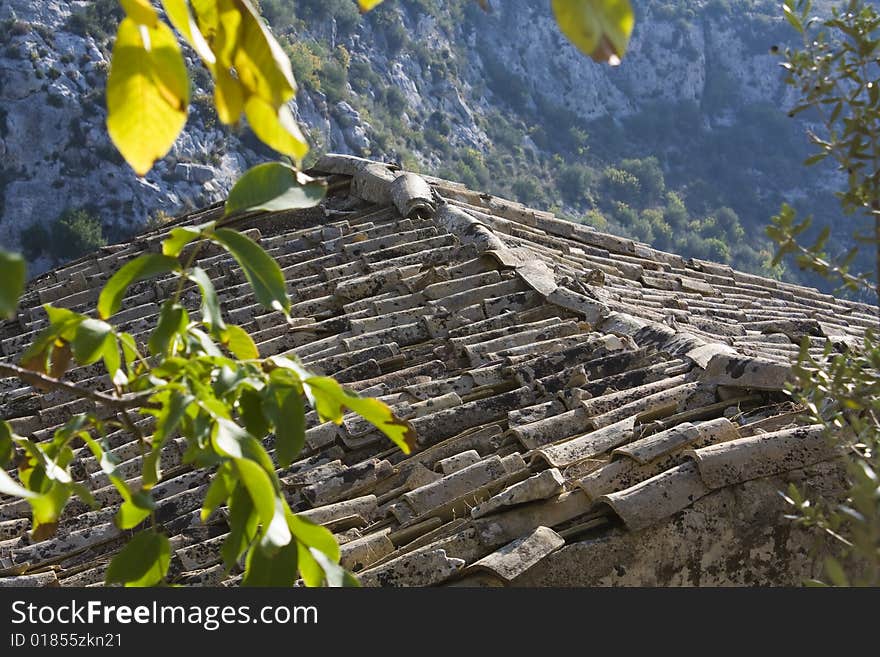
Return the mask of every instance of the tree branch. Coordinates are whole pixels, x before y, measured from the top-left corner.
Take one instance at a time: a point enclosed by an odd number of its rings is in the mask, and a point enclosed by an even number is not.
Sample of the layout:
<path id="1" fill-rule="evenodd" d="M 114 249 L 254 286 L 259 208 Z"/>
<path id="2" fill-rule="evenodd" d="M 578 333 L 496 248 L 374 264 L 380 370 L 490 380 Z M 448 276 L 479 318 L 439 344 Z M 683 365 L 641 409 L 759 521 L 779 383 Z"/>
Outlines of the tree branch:
<path id="1" fill-rule="evenodd" d="M 117 409 L 142 408 L 146 407 L 153 408 L 158 406 L 146 402 L 150 394 L 145 394 L 122 397 L 117 397 L 91 390 L 33 371 L 8 363 L 0 363 L 0 375 L 15 377 L 23 382 L 45 390 L 59 390 L 64 391 L 78 398 L 91 400 L 109 407 Z"/>

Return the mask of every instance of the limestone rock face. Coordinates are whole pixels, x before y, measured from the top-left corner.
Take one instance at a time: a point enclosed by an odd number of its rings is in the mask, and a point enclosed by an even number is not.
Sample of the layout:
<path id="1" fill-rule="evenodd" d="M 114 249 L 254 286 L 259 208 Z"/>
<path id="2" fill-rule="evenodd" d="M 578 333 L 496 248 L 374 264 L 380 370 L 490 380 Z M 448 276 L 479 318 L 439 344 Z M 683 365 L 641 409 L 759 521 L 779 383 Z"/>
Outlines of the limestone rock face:
<path id="1" fill-rule="evenodd" d="M 482 150 L 488 143 L 484 117 L 496 111 L 506 114 L 549 106 L 564 107 L 585 118 L 629 115 L 658 100 L 693 100 L 700 105 L 709 87 L 723 82 L 741 105 L 756 100 L 784 103 L 784 90 L 776 63 L 761 38 L 755 38 L 732 17 L 714 16 L 698 2 L 693 20 L 685 21 L 654 13 L 650 6 L 641 6 L 630 54 L 618 69 L 598 65 L 575 50 L 559 33 L 547 4 L 522 0 L 492 0 L 489 13 L 479 11 L 472 2 L 441 4 L 431 16 L 414 3 L 400 2 L 381 11 L 397 11 L 411 44 L 403 49 L 394 49 L 391 38 L 374 21 L 363 19 L 352 34 L 343 35 L 333 19 L 312 25 L 293 38 L 316 39 L 333 50 L 343 45 L 352 62 L 366 63 L 383 86 L 398 90 L 395 114 L 406 128 L 419 133 L 438 116 L 446 127 L 443 138 L 454 148 Z M 18 250 L 22 231 L 37 223 L 49 223 L 67 208 L 87 207 L 101 217 L 107 238 L 118 242 L 160 210 L 169 214 L 222 199 L 241 171 L 271 156 L 246 129 L 230 132 L 219 125 L 209 108 L 211 90 L 194 84 L 190 121 L 177 143 L 144 179 L 138 179 L 122 161 L 106 134 L 103 91 L 109 66 L 108 44 L 70 31 L 69 17 L 88 2 L 7 0 L 0 5 L 0 20 L 6 24 L 0 55 L 0 245 Z M 304 84 L 292 106 L 317 149 L 399 161 L 401 154 L 387 152 L 359 102 L 382 91 L 369 85 L 343 89 L 349 100 L 340 100 Z M 443 165 L 430 148 L 415 146 L 412 155 L 428 168 Z M 512 90 L 521 93 L 523 108 L 514 108 L 508 96 Z M 522 148 L 536 153 L 540 148 L 523 133 Z M 511 81 L 505 88 L 487 82 L 500 74 Z M 38 274 L 49 263 L 34 263 L 30 274 Z"/>

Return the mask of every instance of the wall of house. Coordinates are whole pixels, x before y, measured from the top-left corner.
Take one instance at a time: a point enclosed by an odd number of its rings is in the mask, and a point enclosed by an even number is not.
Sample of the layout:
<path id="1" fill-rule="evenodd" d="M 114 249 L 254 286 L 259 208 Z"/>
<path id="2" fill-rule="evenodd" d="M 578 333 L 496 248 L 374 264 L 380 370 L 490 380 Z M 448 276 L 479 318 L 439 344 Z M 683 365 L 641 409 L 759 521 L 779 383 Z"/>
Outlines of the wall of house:
<path id="1" fill-rule="evenodd" d="M 549 556 L 515 580 L 514 585 L 521 586 L 795 586 L 821 575 L 822 562 L 830 546 L 818 532 L 801 529 L 784 516 L 792 510 L 779 493 L 792 482 L 837 498 L 845 488 L 844 467 L 837 463 L 823 463 L 804 470 L 794 471 L 785 476 L 755 480 L 716 491 L 661 524 L 634 533 L 618 528 L 599 537 L 566 546 Z"/>

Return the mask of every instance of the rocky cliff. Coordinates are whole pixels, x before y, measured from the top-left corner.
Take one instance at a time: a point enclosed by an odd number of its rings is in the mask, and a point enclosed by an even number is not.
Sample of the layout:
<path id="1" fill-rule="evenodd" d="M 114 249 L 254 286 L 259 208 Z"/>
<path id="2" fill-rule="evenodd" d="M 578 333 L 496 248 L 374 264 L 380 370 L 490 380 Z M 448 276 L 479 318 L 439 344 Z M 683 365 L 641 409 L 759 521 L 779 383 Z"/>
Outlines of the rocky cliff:
<path id="1" fill-rule="evenodd" d="M 302 84 L 296 113 L 308 127 L 316 148 L 390 158 L 516 196 L 528 196 L 537 179 L 542 197 L 530 200 L 576 217 L 597 204 L 588 189 L 565 200 L 544 182 L 564 165 L 597 157 L 613 160 L 603 125 L 618 129 L 628 118 L 649 116 L 658 105 L 697 109 L 683 118 L 683 134 L 731 126 L 741 108 L 759 103 L 785 107 L 788 101 L 770 44 L 788 35 L 770 2 L 635 2 L 639 19 L 631 51 L 620 68 L 603 67 L 582 56 L 559 35 L 546 1 L 492 0 L 490 13 L 481 12 L 472 1 L 390 0 L 363 20 L 352 20 L 349 0 L 326 3 L 262 0 L 263 10 L 289 48 Z M 121 239 L 155 215 L 221 199 L 242 169 L 271 155 L 261 149 L 246 129 L 224 130 L 210 112 L 206 75 L 196 75 L 190 124 L 171 152 L 146 178 L 138 179 L 116 154 L 104 130 L 103 88 L 109 65 L 109 39 L 83 19 L 93 2 L 0 0 L 0 210 L 0 245 L 19 249 L 21 233 L 36 224 L 48 224 L 66 209 L 85 208 L 101 218 L 108 239 Z M 32 274 L 51 265 L 45 255 L 32 263 Z M 682 163 L 668 158 L 662 162 L 668 176 Z"/>

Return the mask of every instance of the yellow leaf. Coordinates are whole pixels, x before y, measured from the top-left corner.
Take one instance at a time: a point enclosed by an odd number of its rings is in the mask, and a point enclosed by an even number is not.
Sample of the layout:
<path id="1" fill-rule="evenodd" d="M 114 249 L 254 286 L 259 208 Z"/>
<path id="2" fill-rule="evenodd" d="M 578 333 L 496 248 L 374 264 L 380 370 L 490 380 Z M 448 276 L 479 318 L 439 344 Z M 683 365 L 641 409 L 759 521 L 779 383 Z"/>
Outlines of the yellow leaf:
<path id="1" fill-rule="evenodd" d="M 598 61 L 616 65 L 620 63 L 620 58 L 625 54 L 635 22 L 633 11 L 629 0 L 552 0 L 552 7 L 562 33 L 583 52 Z"/>
<path id="2" fill-rule="evenodd" d="M 214 91 L 214 101 L 218 116 L 221 122 L 227 125 L 233 124 L 237 122 L 244 108 L 243 94 L 240 83 L 233 77 L 229 71 L 221 66 L 217 66 L 214 71 L 215 86 Z"/>
<path id="3" fill-rule="evenodd" d="M 153 28 L 138 24 L 131 18 L 126 18 L 120 24 L 111 62 L 111 69 L 107 85 L 108 131 L 113 142 L 138 175 L 145 175 L 156 160 L 164 156 L 170 149 L 186 122 L 189 99 L 189 83 L 187 71 L 179 46 L 171 29 L 160 20 Z"/>
<path id="4" fill-rule="evenodd" d="M 218 0 L 189 0 L 193 15 L 202 33 L 205 35 L 209 42 L 212 41 L 210 37 L 216 30 L 219 22 L 218 7 Z"/>
<path id="5" fill-rule="evenodd" d="M 171 23 L 200 56 L 207 66 L 212 67 L 216 62 L 216 58 L 190 11 L 186 0 L 162 0 L 162 4 Z"/>
<path id="6" fill-rule="evenodd" d="M 243 15 L 235 0 L 216 0 L 216 23 L 215 38 L 213 43 L 214 51 L 217 55 L 219 63 L 227 69 L 233 66 L 233 61 L 236 50 L 239 46 L 240 36 L 239 32 L 243 21 Z"/>
<path id="7" fill-rule="evenodd" d="M 369 11 L 382 2 L 384 0 L 359 0 L 359 6 L 362 12 L 366 12 Z"/>
<path id="8" fill-rule="evenodd" d="M 282 105 L 276 110 L 268 102 L 257 96 L 250 96 L 245 103 L 245 114 L 252 129 L 259 139 L 278 152 L 288 155 L 299 163 L 308 152 L 309 147 L 290 110 L 286 105 Z"/>
<path id="9" fill-rule="evenodd" d="M 241 26 L 238 32 L 237 47 L 233 56 L 233 64 L 243 87 L 274 106 L 278 107 L 293 97 L 296 91 L 296 86 L 289 59 L 253 8 L 247 0 L 234 0 L 234 4 L 239 8 L 241 19 Z"/>
<path id="10" fill-rule="evenodd" d="M 158 15 L 148 0 L 119 0 L 126 14 L 137 23 L 154 27 L 158 21 Z"/>

